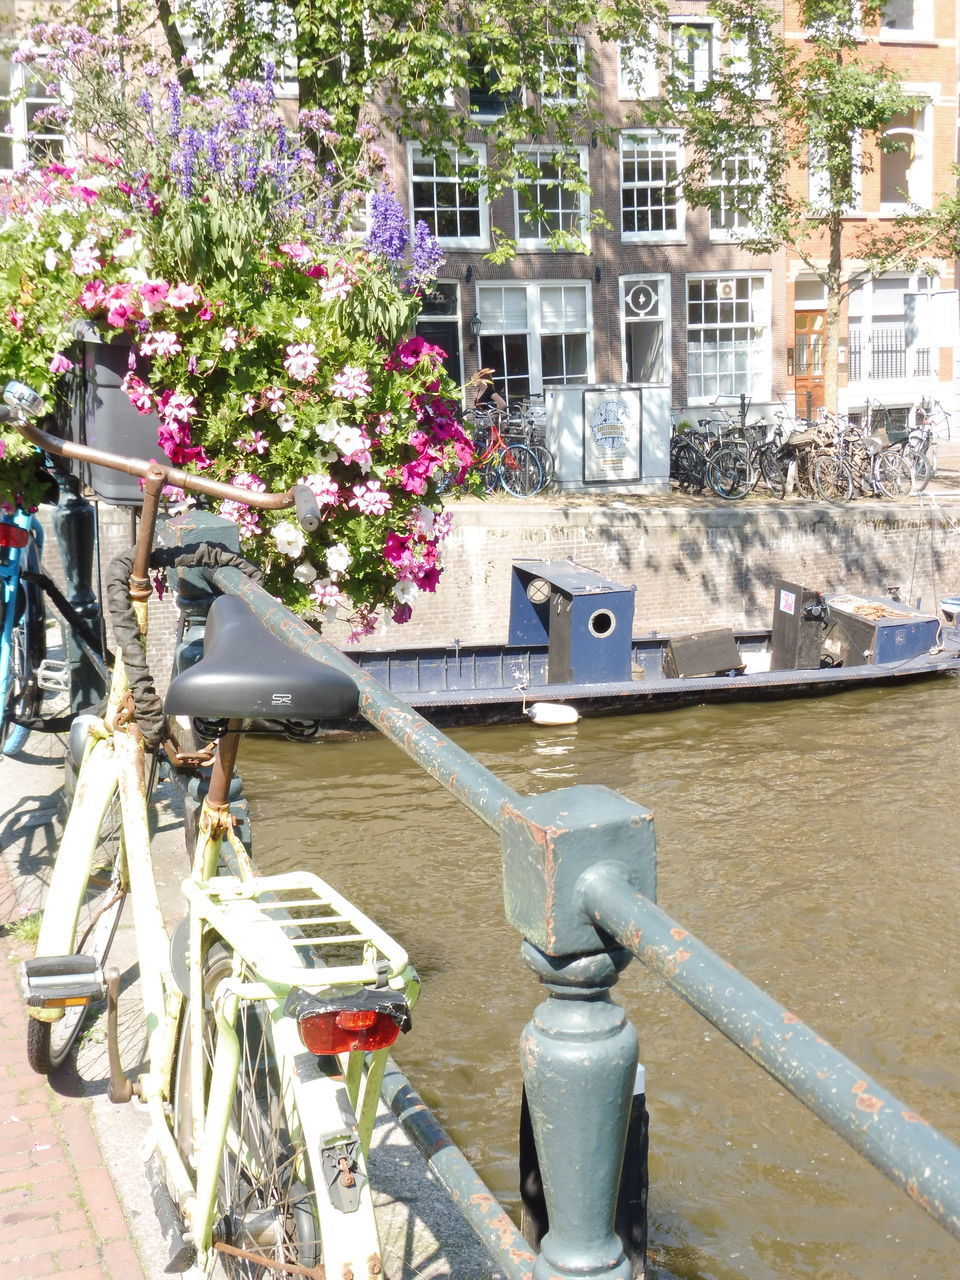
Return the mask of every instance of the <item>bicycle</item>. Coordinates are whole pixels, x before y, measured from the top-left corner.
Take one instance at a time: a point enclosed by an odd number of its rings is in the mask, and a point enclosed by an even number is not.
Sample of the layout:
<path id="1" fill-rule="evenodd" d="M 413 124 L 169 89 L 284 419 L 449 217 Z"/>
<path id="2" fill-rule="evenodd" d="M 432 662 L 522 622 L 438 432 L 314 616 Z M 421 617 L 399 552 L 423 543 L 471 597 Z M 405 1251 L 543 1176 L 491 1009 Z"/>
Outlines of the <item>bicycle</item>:
<path id="1" fill-rule="evenodd" d="M 778 429 L 774 429 L 765 436 L 747 437 L 745 450 L 742 443 L 727 445 L 720 449 L 707 460 L 706 477 L 711 490 L 721 498 L 732 500 L 745 498 L 762 479 L 766 487 L 773 496 L 782 498 L 786 493 L 788 461 Z"/>
<path id="2" fill-rule="evenodd" d="M 476 431 L 475 448 L 479 449 L 476 465 L 480 470 L 487 493 L 500 488 L 514 496 L 523 497 L 533 496 L 544 487 L 544 472 L 536 453 L 527 445 L 508 441 L 502 432 L 506 421 L 506 412 L 497 409 L 481 410 L 474 408 L 464 415 L 466 421 L 472 424 Z"/>
<path id="3" fill-rule="evenodd" d="M 29 722 L 38 716 L 44 692 L 41 676 L 46 658 L 46 622 L 43 595 L 35 580 L 40 571 L 43 543 L 43 528 L 33 513 L 19 509 L 11 513 L 0 515 L 0 616 L 2 623 L 0 634 L 0 755 L 14 755 L 22 749 L 30 732 Z M 13 403 L 0 406 L 0 421 L 11 421 L 22 415 L 38 412 L 42 402 L 24 395 Z"/>
<path id="4" fill-rule="evenodd" d="M 224 564 L 253 574 L 252 566 L 213 541 L 151 551 L 163 485 L 273 509 L 296 504 L 302 525 L 315 529 L 319 516 L 310 490 L 258 495 L 165 466 L 87 449 L 21 424 L 22 434 L 45 450 L 145 477 L 144 500 L 136 548 L 111 564 L 107 589 L 119 647 L 105 713 L 89 719 L 75 793 L 53 870 L 34 959 L 23 964 L 21 979 L 28 1010 L 27 1048 L 31 1068 L 46 1075 L 66 1061 L 91 1002 L 106 999 L 111 1101 L 122 1102 L 136 1094 L 149 1111 L 154 1152 L 147 1168 L 170 1249 L 169 1272 L 221 1262 L 229 1275 L 251 1277 L 273 1272 L 335 1276 L 380 1274 L 380 1245 L 365 1165 L 388 1048 L 407 1026 L 419 984 L 404 949 L 315 874 L 297 873 L 257 876 L 230 808 L 231 786 L 243 721 L 264 717 L 285 722 L 339 722 L 356 714 L 359 692 L 350 678 L 284 644 L 238 596 L 221 595 L 210 605 L 202 658 L 173 675 L 165 701 L 168 713 L 193 719 L 211 741 L 201 750 L 184 750 L 171 735 L 142 658 L 150 568 L 195 569 L 205 583 Z M 148 795 L 161 755 L 179 776 L 198 778 L 206 786 L 189 873 L 181 886 L 185 916 L 169 936 L 161 914 L 148 827 Z M 126 897 L 132 901 L 147 1038 L 146 1067 L 136 1081 L 126 1078 L 120 1058 L 118 1029 L 119 969 L 106 966 Z"/>
<path id="5" fill-rule="evenodd" d="M 545 424 L 546 420 L 546 412 L 542 396 L 528 398 L 523 401 L 517 414 L 508 420 L 509 434 L 518 436 L 516 442 L 532 450 L 540 463 L 543 474 L 542 489 L 548 488 L 554 483 L 556 475 L 556 460 L 553 453 L 546 444 Z"/>

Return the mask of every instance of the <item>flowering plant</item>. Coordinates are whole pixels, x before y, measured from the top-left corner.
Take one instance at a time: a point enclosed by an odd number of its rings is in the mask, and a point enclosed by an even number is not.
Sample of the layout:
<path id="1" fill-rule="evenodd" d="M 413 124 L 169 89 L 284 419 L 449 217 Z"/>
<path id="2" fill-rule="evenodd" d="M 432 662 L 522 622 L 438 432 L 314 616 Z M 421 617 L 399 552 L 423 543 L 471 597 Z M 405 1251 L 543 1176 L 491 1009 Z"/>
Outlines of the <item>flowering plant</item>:
<path id="1" fill-rule="evenodd" d="M 421 224 L 410 238 L 404 216 L 385 179 L 382 154 L 369 136 L 350 174 L 338 165 L 336 136 L 323 112 L 303 113 L 294 132 L 275 102 L 271 77 L 201 98 L 185 97 L 175 78 L 155 89 L 157 68 L 138 81 L 122 71 L 117 40 L 104 41 L 77 27 L 37 28 L 17 54 L 46 79 L 71 77 L 70 133 L 93 141 L 75 163 L 50 165 L 19 175 L 0 192 L 0 252 L 10 268 L 0 275 L 0 368 L 53 398 L 74 361 L 73 336 L 81 320 L 131 344 L 124 389 L 137 411 L 156 418 L 158 444 L 175 465 L 253 490 L 280 490 L 305 482 L 315 494 L 323 517 L 316 533 L 306 534 L 282 512 L 263 513 L 241 503 L 221 503 L 219 512 L 237 522 L 244 552 L 264 568 L 267 585 L 291 607 L 320 617 L 337 607 L 353 619 L 355 635 L 370 633 L 378 608 L 405 622 L 419 591 L 434 591 L 440 571 L 438 546 L 451 524 L 438 499 L 443 488 L 468 482 L 472 448 L 456 417 L 440 350 L 410 335 L 421 289 L 440 263 L 437 247 Z M 0 467 L 0 500 L 28 502 L 34 497 L 22 474 L 26 452 L 6 433 Z M 360 237 L 353 226 L 370 191 L 371 227 Z"/>

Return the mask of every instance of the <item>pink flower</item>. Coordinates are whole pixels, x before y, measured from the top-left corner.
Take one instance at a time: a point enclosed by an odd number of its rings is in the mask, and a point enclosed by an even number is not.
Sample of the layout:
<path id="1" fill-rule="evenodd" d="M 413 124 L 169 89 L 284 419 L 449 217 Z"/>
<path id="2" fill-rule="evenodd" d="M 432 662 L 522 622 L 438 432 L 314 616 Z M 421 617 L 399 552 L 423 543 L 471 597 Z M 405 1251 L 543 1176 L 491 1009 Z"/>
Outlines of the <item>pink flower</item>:
<path id="1" fill-rule="evenodd" d="M 284 394 L 281 388 L 274 387 L 266 387 L 263 393 L 266 402 L 266 406 L 270 411 L 278 414 L 283 412 L 285 408 Z"/>
<path id="2" fill-rule="evenodd" d="M 340 487 L 328 474 L 316 473 L 302 477 L 301 483 L 305 483 L 311 490 L 320 506 L 336 506 L 340 500 Z"/>
<path id="3" fill-rule="evenodd" d="M 312 255 L 308 247 L 301 242 L 287 242 L 279 246 L 280 251 L 285 253 L 294 261 L 300 263 L 309 262 Z"/>
<path id="4" fill-rule="evenodd" d="M 145 315 L 151 315 L 162 309 L 166 302 L 170 289 L 169 283 L 161 280 L 143 282 L 139 287 L 139 291 L 142 307 Z"/>
<path id="5" fill-rule="evenodd" d="M 440 361 L 445 354 L 440 347 L 427 343 L 422 337 L 412 337 L 397 345 L 391 355 L 385 363 L 385 368 L 392 371 L 401 371 L 411 369 L 419 363 L 422 358 L 427 357 L 435 363 Z"/>
<path id="6" fill-rule="evenodd" d="M 254 396 L 246 394 L 241 404 L 241 411 L 251 417 L 257 410 L 257 402 Z"/>
<path id="7" fill-rule="evenodd" d="M 214 313 L 210 306 L 205 304 L 203 308 L 197 313 L 197 318 L 202 321 L 207 322 L 213 319 Z"/>
<path id="8" fill-rule="evenodd" d="M 95 279 L 85 285 L 79 297 L 79 304 L 83 309 L 92 312 L 102 307 L 105 295 L 105 286 L 101 280 Z"/>
<path id="9" fill-rule="evenodd" d="M 313 375 L 319 364 L 319 361 L 315 354 L 315 344 L 289 344 L 286 349 L 287 355 L 283 362 L 285 368 L 291 377 L 304 382 Z"/>
<path id="10" fill-rule="evenodd" d="M 400 604 L 393 610 L 392 619 L 396 624 L 403 624 L 409 621 L 412 616 L 412 607 L 408 604 Z"/>
<path id="11" fill-rule="evenodd" d="M 99 252 L 91 240 L 85 240 L 73 250 L 71 256 L 72 268 L 75 275 L 82 276 L 92 275 L 100 269 Z"/>
<path id="12" fill-rule="evenodd" d="M 238 472 L 232 478 L 230 483 L 237 487 L 251 490 L 257 492 L 265 492 L 266 486 L 260 477 L 252 473 L 246 472 Z"/>
<path id="13" fill-rule="evenodd" d="M 53 356 L 48 366 L 49 372 L 57 374 L 66 372 L 74 367 L 74 362 L 69 359 L 62 353 L 58 353 Z"/>
<path id="14" fill-rule="evenodd" d="M 357 366 L 345 366 L 343 370 L 334 376 L 330 390 L 330 394 L 335 397 L 351 401 L 369 395 L 372 389 L 366 370 Z"/>
<path id="15" fill-rule="evenodd" d="M 0 461 L 4 458 L 6 454 L 7 448 L 6 442 L 0 439 Z"/>
<path id="16" fill-rule="evenodd" d="M 169 331 L 157 331 L 143 335 L 139 345 L 140 353 L 145 356 L 157 355 L 162 357 L 176 355 L 183 349 L 175 332 Z"/>
<path id="17" fill-rule="evenodd" d="M 219 514 L 237 524 L 242 537 L 251 537 L 261 535 L 263 531 L 259 521 L 259 511 L 244 504 L 231 500 L 226 500 L 219 506 Z"/>
<path id="18" fill-rule="evenodd" d="M 348 505 L 357 509 L 361 514 L 374 515 L 381 515 L 391 508 L 392 502 L 389 494 L 382 490 L 379 480 L 371 480 L 364 484 L 354 486 L 352 491 L 355 496 L 349 500 Z"/>
<path id="19" fill-rule="evenodd" d="M 98 193 L 90 188 L 82 185 L 70 186 L 70 194 L 81 199 L 89 205 L 92 205 L 98 198 Z"/>
<path id="20" fill-rule="evenodd" d="M 159 399 L 157 407 L 159 413 L 169 421 L 188 423 L 197 411 L 194 401 L 194 396 L 166 391 Z"/>
<path id="21" fill-rule="evenodd" d="M 238 438 L 233 441 L 234 446 L 244 453 L 255 453 L 261 455 L 268 451 L 270 446 L 268 441 L 265 439 L 260 431 L 254 431 L 251 438 Z"/>
<path id="22" fill-rule="evenodd" d="M 350 265 L 340 261 L 333 272 L 325 273 L 321 287 L 321 298 L 325 302 L 341 300 L 347 297 L 357 281 L 357 275 Z"/>
<path id="23" fill-rule="evenodd" d="M 236 328 L 228 327 L 224 332 L 221 342 L 221 349 L 225 351 L 232 351 L 238 346 L 239 332 Z"/>
<path id="24" fill-rule="evenodd" d="M 23 327 L 25 318 L 23 314 L 10 307 L 8 313 L 8 317 L 11 324 L 16 331 L 21 331 Z"/>
<path id="25" fill-rule="evenodd" d="M 121 385 L 132 405 L 141 415 L 150 414 L 153 410 L 154 402 L 153 395 L 149 387 L 138 377 L 133 372 L 128 372 Z"/>
<path id="26" fill-rule="evenodd" d="M 387 535 L 384 545 L 383 554 L 385 559 L 396 565 L 403 563 L 408 555 L 408 549 L 410 540 L 410 536 L 402 536 L 391 530 Z"/>
<path id="27" fill-rule="evenodd" d="M 182 309 L 199 301 L 199 296 L 194 286 L 181 282 L 169 290 L 167 297 L 167 304 L 176 309 Z"/>

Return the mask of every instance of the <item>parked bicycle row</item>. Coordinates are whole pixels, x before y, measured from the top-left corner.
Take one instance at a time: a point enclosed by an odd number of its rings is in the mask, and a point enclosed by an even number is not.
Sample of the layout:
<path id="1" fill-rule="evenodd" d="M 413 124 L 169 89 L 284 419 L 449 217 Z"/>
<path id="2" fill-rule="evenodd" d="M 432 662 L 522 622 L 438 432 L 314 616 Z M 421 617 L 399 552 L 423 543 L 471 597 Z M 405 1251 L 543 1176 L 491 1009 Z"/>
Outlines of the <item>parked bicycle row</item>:
<path id="1" fill-rule="evenodd" d="M 815 423 L 793 421 L 781 413 L 773 425 L 764 422 L 744 423 L 727 420 L 701 420 L 696 427 L 673 431 L 670 449 L 670 475 L 682 491 L 696 494 L 708 490 L 724 500 L 740 500 L 758 488 L 777 499 L 790 495 L 842 502 L 858 497 L 898 498 L 923 491 L 936 471 L 937 432 L 933 416 L 924 411 L 917 423 L 898 439 L 890 439 L 891 432 L 873 430 L 876 419 L 866 414 L 861 422 L 845 415 L 822 414 Z"/>
<path id="2" fill-rule="evenodd" d="M 464 422 L 471 429 L 484 488 L 488 493 L 501 490 L 518 497 L 530 497 L 554 484 L 556 469 L 555 457 L 545 443 L 545 413 L 542 398 L 534 397 L 522 401 L 516 408 L 509 410 L 502 398 L 493 394 L 488 405 L 481 407 L 476 406 L 464 412 Z"/>

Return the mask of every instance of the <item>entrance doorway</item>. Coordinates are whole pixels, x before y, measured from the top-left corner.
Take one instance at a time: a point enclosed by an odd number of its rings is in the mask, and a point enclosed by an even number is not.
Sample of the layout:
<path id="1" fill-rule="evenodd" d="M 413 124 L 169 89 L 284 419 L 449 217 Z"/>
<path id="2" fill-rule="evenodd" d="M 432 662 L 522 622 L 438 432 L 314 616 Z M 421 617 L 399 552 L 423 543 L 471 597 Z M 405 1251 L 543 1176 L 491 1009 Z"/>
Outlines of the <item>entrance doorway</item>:
<path id="1" fill-rule="evenodd" d="M 796 410 L 799 416 L 811 417 L 824 405 L 824 381 L 823 350 L 826 311 L 798 310 L 795 315 L 794 365 Z"/>

